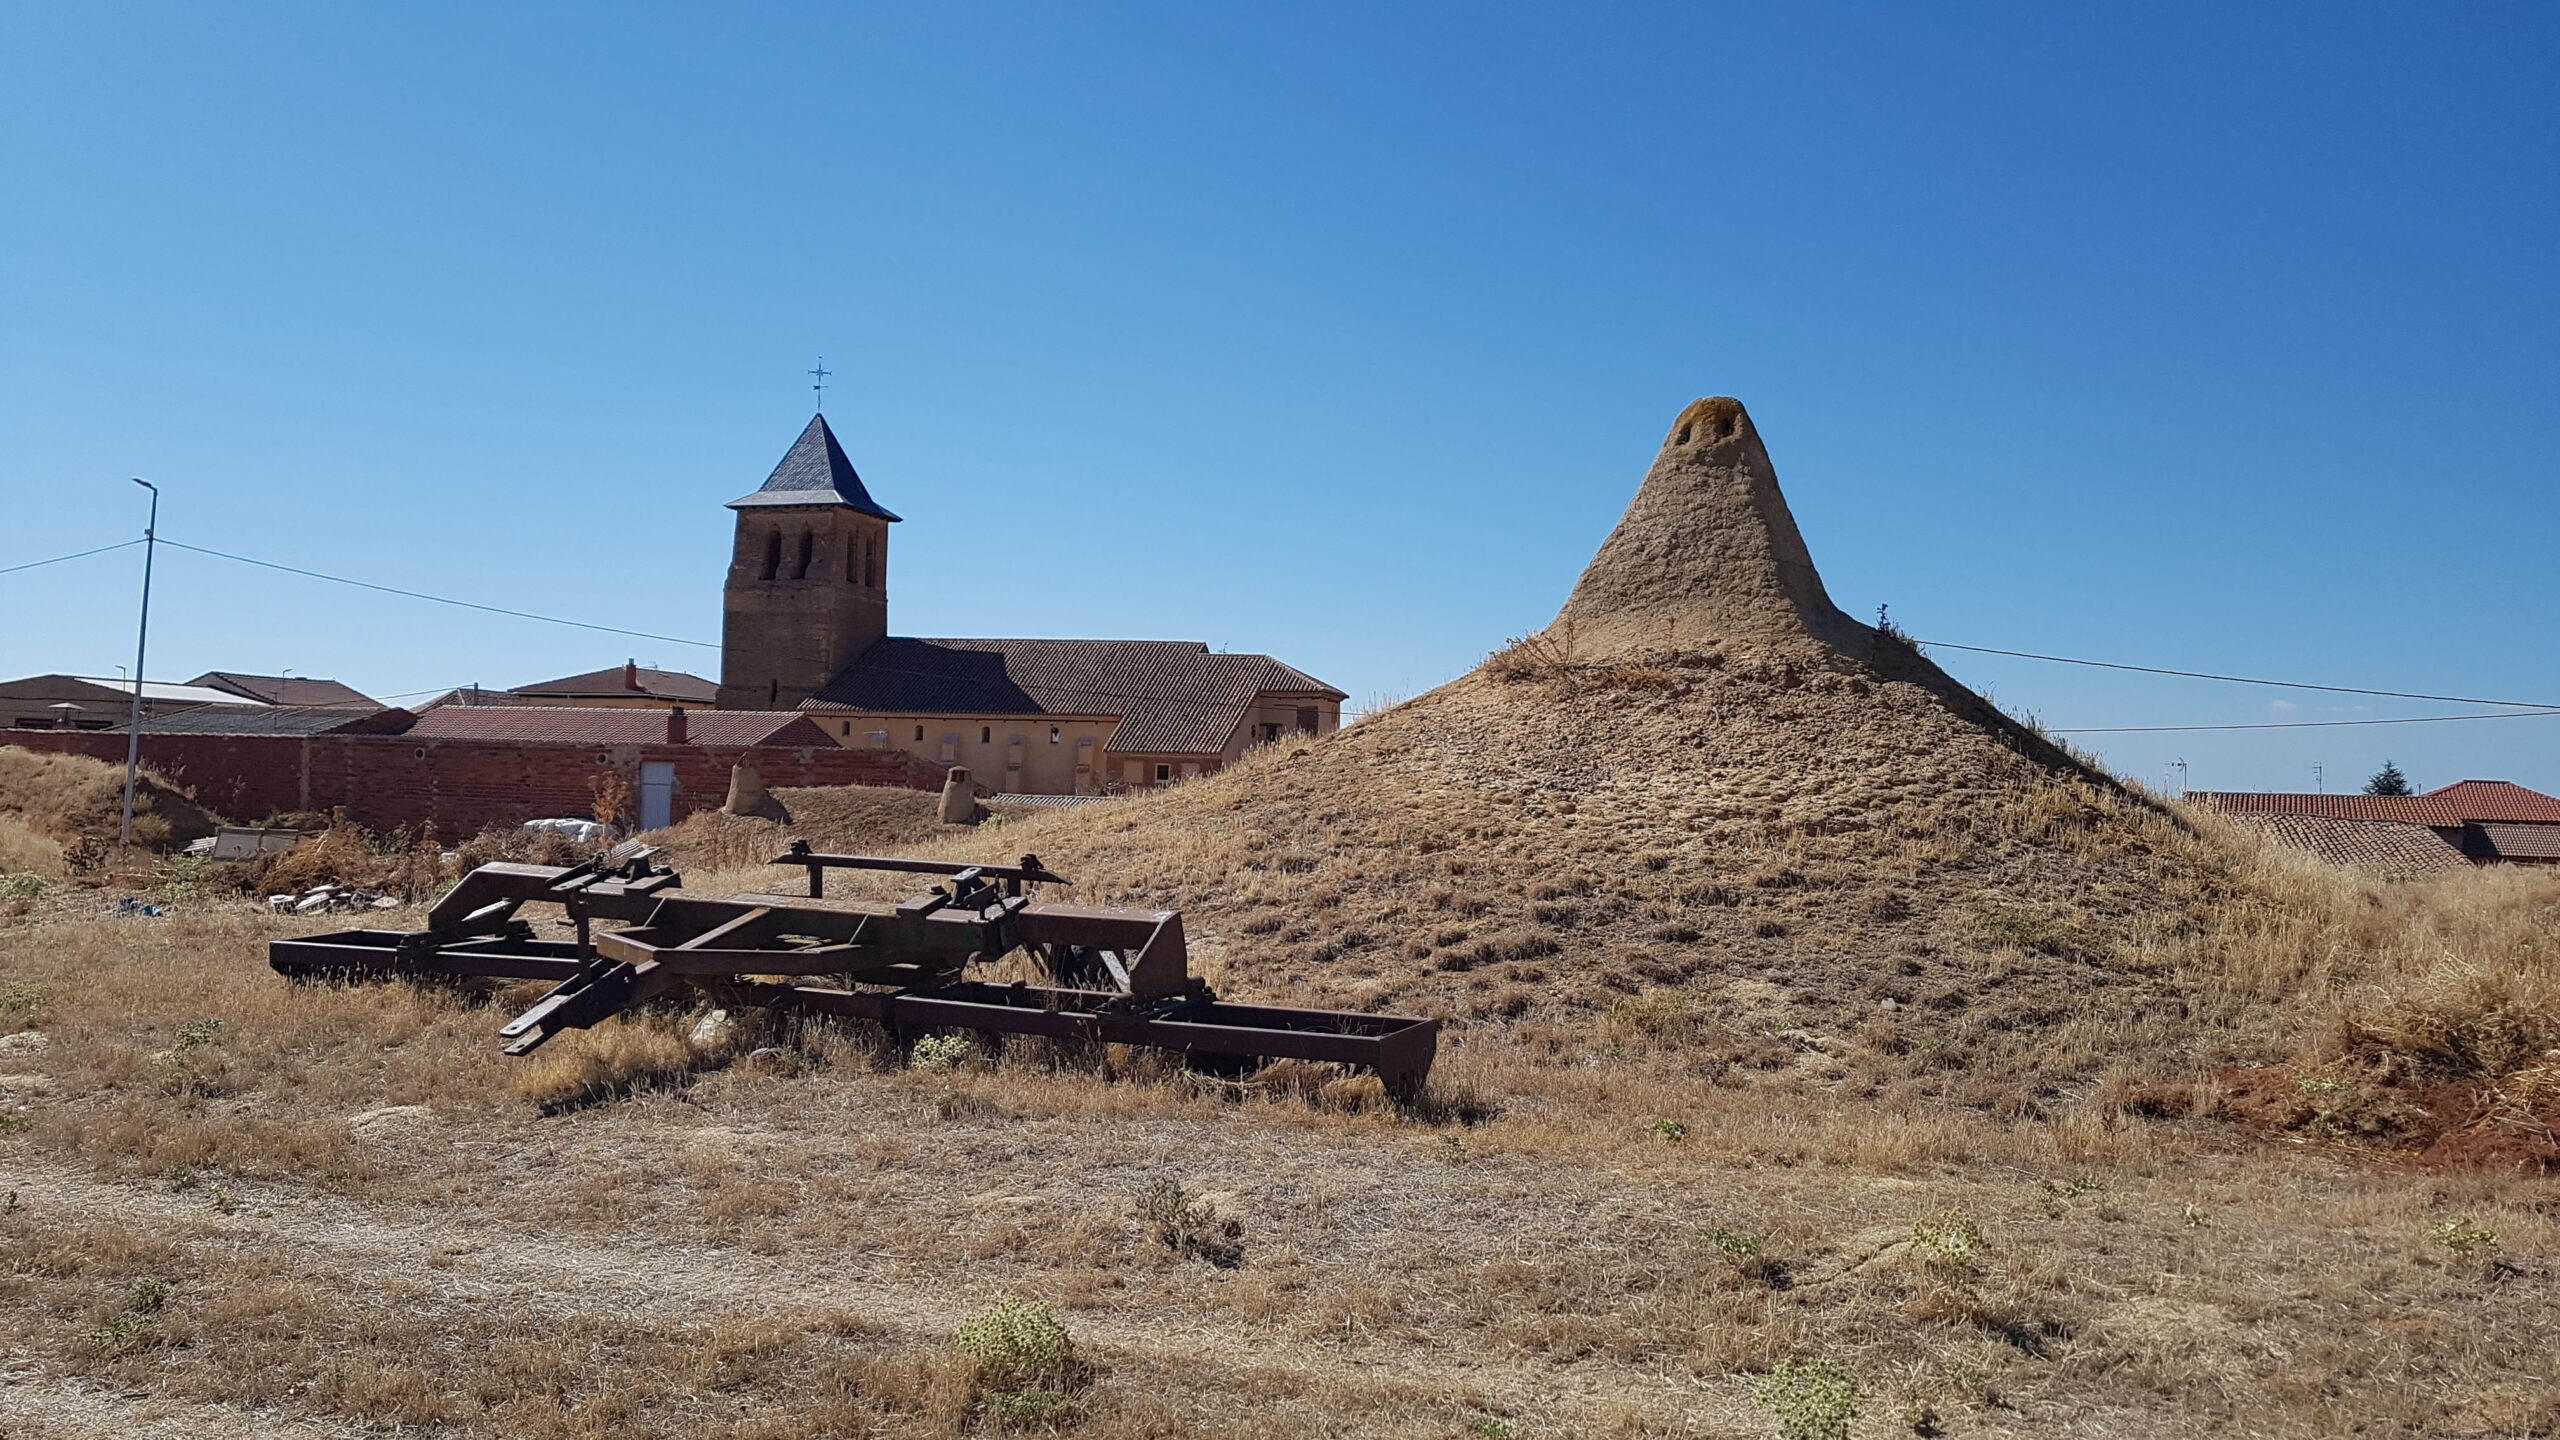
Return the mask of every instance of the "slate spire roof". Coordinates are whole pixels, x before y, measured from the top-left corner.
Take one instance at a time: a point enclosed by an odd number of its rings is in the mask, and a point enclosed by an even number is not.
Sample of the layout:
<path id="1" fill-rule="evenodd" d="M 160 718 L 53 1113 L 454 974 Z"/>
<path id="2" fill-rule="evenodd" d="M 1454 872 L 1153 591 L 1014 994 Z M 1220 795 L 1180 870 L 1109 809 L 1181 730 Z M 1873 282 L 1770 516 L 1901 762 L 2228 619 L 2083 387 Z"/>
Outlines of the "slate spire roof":
<path id="1" fill-rule="evenodd" d="M 815 415 L 760 489 L 729 504 L 729 508 L 780 506 L 843 506 L 892 522 L 901 518 L 875 502 L 821 414 Z"/>

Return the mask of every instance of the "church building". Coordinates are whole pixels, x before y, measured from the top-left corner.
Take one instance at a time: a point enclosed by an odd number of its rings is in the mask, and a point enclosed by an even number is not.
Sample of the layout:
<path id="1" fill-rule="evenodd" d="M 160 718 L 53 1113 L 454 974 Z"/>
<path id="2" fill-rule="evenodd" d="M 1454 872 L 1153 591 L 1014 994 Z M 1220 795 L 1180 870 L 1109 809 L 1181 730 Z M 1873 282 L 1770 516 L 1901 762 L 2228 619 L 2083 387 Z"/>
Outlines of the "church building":
<path id="1" fill-rule="evenodd" d="M 1266 655 L 1214 653 L 1202 642 L 1032 639 L 927 639 L 888 634 L 889 536 L 899 517 L 873 499 L 822 415 L 815 416 L 760 489 L 728 504 L 737 516 L 733 558 L 725 584 L 722 670 L 717 703 L 721 709 L 800 709 L 843 746 L 898 750 L 968 768 L 974 781 L 1001 793 L 1065 795 L 1148 788 L 1217 770 L 1255 745 L 1338 729 L 1344 693 Z"/>

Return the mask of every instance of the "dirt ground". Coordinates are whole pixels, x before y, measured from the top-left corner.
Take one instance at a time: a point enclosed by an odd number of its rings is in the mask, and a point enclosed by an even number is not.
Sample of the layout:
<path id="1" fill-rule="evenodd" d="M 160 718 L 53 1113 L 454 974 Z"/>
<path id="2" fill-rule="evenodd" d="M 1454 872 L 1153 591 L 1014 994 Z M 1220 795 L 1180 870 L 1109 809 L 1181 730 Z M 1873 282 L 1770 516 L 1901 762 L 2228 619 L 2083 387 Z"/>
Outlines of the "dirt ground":
<path id="1" fill-rule="evenodd" d="M 1418 1112 L 1329 1113 L 1281 1091 L 1196 1078 L 1141 1056 L 1073 1056 L 1025 1047 L 933 1074 L 858 1031 L 747 1031 L 693 1048 L 693 1069 L 590 1104 L 534 1104 L 493 1042 L 505 1006 L 423 987 L 293 988 L 263 968 L 262 943 L 289 923 L 213 901 L 155 919 L 96 918 L 67 891 L 0 927 L 0 1191 L 0 1423 L 11 1436 L 372 1434 L 833 1436 L 1069 1431 L 1087 1435 L 1775 1435 L 1752 1388 L 1781 1357 L 1835 1359 L 1860 1387 L 1858 1435 L 2545 1434 L 2560 1420 L 2548 1357 L 2560 1351 L 2560 1195 L 2530 1174 L 2418 1173 L 2383 1149 L 2142 1114 L 2087 1093 L 2036 1117 L 1840 1094 L 1820 1036 L 1743 1067 L 1642 1032 L 1460 1027 Z M 1047 1301 L 1091 1367 L 1062 1410 L 1007 1421 L 949 1343 L 960 1322 L 1006 1295 Z M 1170 1177 L 1240 1224 L 1239 1264 L 1177 1254 L 1138 1215 L 1147 1188 Z M 634 1022 L 689 1037 L 696 1015 Z"/>

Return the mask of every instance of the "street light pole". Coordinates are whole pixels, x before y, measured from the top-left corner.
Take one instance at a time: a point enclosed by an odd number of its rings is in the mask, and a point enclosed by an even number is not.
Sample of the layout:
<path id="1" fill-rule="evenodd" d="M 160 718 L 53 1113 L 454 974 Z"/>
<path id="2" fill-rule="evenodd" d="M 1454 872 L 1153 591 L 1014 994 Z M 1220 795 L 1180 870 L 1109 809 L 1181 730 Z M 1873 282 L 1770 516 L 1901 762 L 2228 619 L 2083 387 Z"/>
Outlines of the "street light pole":
<path id="1" fill-rule="evenodd" d="M 156 486 L 137 477 L 133 481 L 151 492 L 150 518 L 146 530 L 146 559 L 137 642 L 137 656 L 134 669 L 134 691 L 129 728 L 128 765 L 124 792 L 121 834 L 122 843 L 131 845 L 133 837 L 133 820 L 143 708 L 143 679 L 152 563 L 156 549 L 156 517 L 158 494 Z"/>

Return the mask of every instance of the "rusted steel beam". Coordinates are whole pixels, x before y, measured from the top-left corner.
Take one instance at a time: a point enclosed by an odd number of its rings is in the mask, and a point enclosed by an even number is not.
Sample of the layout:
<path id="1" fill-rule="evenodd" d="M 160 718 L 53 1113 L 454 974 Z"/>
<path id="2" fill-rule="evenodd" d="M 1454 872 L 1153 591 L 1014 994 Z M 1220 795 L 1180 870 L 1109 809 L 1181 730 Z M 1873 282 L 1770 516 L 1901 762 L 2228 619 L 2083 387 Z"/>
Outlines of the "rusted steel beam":
<path id="1" fill-rule="evenodd" d="M 1019 894 L 1021 883 L 1071 883 L 1045 869 L 1034 855 L 1024 855 L 1017 866 L 1000 866 L 891 857 L 881 857 L 815 852 L 803 841 L 794 841 L 785 855 L 773 859 L 769 864 L 804 866 L 809 872 L 810 896 L 823 897 L 823 870 L 834 868 L 967 877 L 1006 882 L 1008 893 Z"/>
<path id="2" fill-rule="evenodd" d="M 1436 1053 L 1437 1020 L 1223 1003 L 1190 972 L 1180 912 L 1031 905 L 1021 885 L 1056 879 L 1030 855 L 1013 868 L 823 855 L 798 847 L 779 864 L 916 871 L 949 876 L 945 888 L 890 907 L 812 907 L 773 897 L 718 899 L 673 894 L 681 881 L 628 849 L 580 867 L 487 865 L 466 878 L 431 911 L 426 931 L 357 930 L 270 943 L 270 965 L 293 978 L 411 977 L 544 979 L 554 988 L 500 1030 L 508 1055 L 525 1055 L 565 1029 L 588 1027 L 660 996 L 693 991 L 729 1001 L 873 1019 L 900 1031 L 947 1028 L 1161 1048 L 1188 1054 L 1297 1059 L 1371 1067 L 1397 1096 L 1418 1092 Z M 1025 949 L 1060 983 L 998 985 L 961 980 L 968 963 L 995 959 Z M 577 942 L 541 941 L 515 912 L 525 903 L 557 903 L 579 924 Z M 590 936 L 586 922 L 597 917 L 640 922 Z"/>

